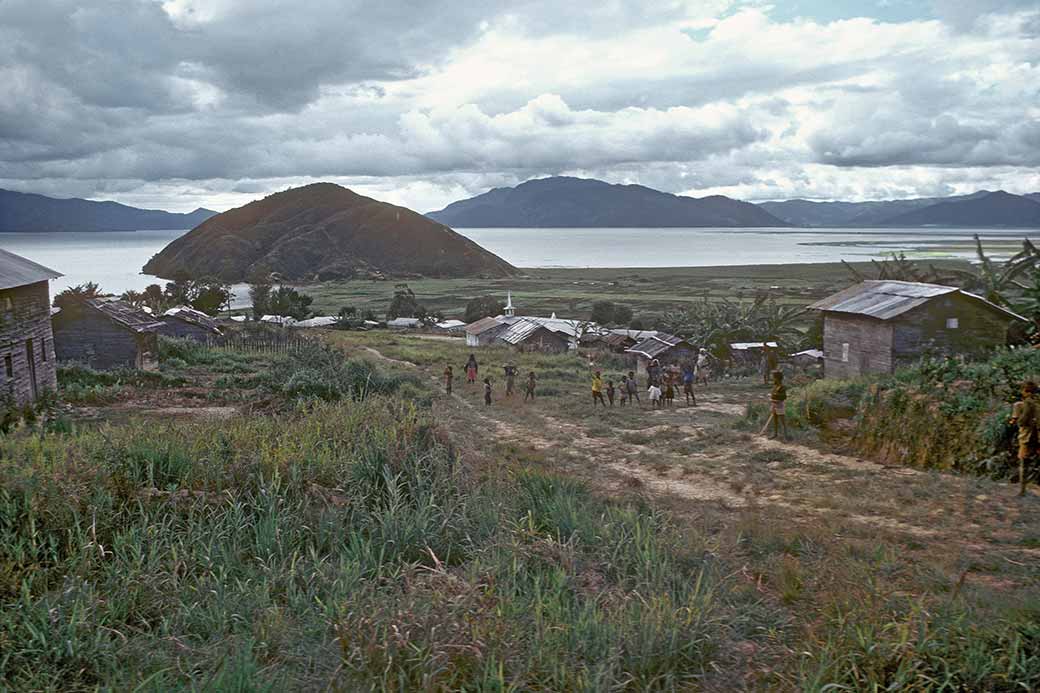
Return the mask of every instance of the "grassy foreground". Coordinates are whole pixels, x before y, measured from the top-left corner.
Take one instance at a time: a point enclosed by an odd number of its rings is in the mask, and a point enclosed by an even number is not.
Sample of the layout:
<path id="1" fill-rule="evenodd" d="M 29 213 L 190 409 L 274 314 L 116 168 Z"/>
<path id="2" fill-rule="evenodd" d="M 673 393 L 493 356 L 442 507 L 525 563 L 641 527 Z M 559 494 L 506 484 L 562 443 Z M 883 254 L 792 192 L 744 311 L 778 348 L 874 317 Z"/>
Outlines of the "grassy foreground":
<path id="1" fill-rule="evenodd" d="M 493 375 L 506 359 L 538 371 L 541 385 L 537 405 L 504 400 L 496 377 L 496 405 L 485 410 L 476 387 L 445 398 L 432 388 L 445 362 L 461 365 L 467 350 L 456 342 L 363 333 L 329 334 L 351 357 L 322 347 L 270 361 L 167 343 L 170 371 L 146 382 L 107 383 L 88 373 L 73 373 L 67 383 L 89 402 L 195 391 L 203 383 L 224 402 L 267 403 L 224 420 L 153 415 L 127 421 L 20 431 L 0 443 L 0 687 L 15 690 L 636 690 L 1031 690 L 1040 685 L 1037 571 L 1008 542 L 963 568 L 943 562 L 965 527 L 952 511 L 960 494 L 990 494 L 993 514 L 1018 506 L 1027 525 L 1036 518 L 1035 506 L 998 504 L 999 487 L 980 478 L 967 488 L 949 474 L 915 479 L 854 476 L 847 466 L 802 455 L 800 447 L 766 447 L 733 429 L 732 401 L 755 397 L 754 383 L 735 382 L 701 394 L 701 409 L 589 411 L 586 363 L 573 357 L 481 351 L 482 365 Z M 939 535 L 905 534 L 890 517 L 916 503 Z M 672 472 L 696 490 L 717 489 L 724 500 L 661 491 L 655 480 Z M 626 476 L 617 477 L 615 457 L 632 460 Z M 858 519 L 875 503 L 876 521 Z"/>

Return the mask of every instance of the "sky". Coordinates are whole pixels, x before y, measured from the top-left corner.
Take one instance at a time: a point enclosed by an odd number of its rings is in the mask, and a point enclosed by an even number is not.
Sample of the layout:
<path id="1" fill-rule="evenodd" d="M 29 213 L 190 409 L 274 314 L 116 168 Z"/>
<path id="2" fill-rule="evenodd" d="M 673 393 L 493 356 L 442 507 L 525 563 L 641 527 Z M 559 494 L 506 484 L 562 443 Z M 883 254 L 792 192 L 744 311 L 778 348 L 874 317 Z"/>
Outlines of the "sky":
<path id="1" fill-rule="evenodd" d="M 202 206 L 222 211 L 279 190 L 325 179 L 374 197 L 426 212 L 491 189 L 550 175 L 577 175 L 697 196 L 721 194 L 752 201 L 789 198 L 866 200 L 961 194 L 981 189 L 1040 192 L 1040 2 L 1036 0 L 798 0 L 771 2 L 731 0 L 480 0 L 305 0 L 0 0 L 0 188 L 182 211 Z"/>

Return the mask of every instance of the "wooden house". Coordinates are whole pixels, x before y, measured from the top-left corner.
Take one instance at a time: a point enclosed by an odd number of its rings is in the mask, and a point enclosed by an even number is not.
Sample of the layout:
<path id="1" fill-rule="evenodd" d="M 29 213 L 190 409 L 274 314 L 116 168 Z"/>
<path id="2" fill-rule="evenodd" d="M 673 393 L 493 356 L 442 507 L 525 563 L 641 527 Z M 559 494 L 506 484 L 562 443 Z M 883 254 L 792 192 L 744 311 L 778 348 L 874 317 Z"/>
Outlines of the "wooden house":
<path id="1" fill-rule="evenodd" d="M 49 280 L 62 276 L 57 272 L 10 252 L 0 249 L 0 366 L 0 398 L 18 406 L 25 406 L 35 401 L 43 392 L 57 389 L 53 333 L 51 323 Z"/>
<path id="2" fill-rule="evenodd" d="M 1007 343 L 1008 328 L 1011 324 L 1025 319 L 974 294 L 949 286 L 911 282 L 877 280 L 862 282 L 811 305 L 810 308 L 822 311 L 824 318 L 824 369 L 826 378 L 847 378 L 869 373 L 890 373 L 900 365 L 910 363 L 928 355 L 959 355 L 974 357 Z"/>
<path id="3" fill-rule="evenodd" d="M 486 317 L 469 324 L 465 327 L 466 341 L 467 346 L 472 347 L 486 346 L 492 343 L 497 336 L 509 326 L 497 318 L 491 317 Z"/>
<path id="4" fill-rule="evenodd" d="M 552 330 L 537 321 L 520 318 L 515 321 L 497 336 L 497 341 L 503 344 L 514 347 L 519 351 L 528 352 L 565 353 L 570 349 L 571 340 L 567 334 Z"/>
<path id="5" fill-rule="evenodd" d="M 210 316 L 202 312 L 186 306 L 172 308 L 164 313 L 162 317 L 162 325 L 158 330 L 159 334 L 170 337 L 186 338 L 202 342 L 208 342 L 222 337 L 223 333 L 214 319 Z"/>
<path id="6" fill-rule="evenodd" d="M 131 368 L 143 370 L 158 370 L 158 335 L 163 323 L 150 314 L 121 301 L 99 298 L 84 301 L 60 311 L 53 316 L 55 352 L 59 361 L 79 363 L 100 370 Z"/>
<path id="7" fill-rule="evenodd" d="M 637 374 L 642 377 L 646 377 L 648 364 L 655 359 L 659 361 L 662 367 L 672 365 L 680 365 L 696 361 L 696 350 L 682 338 L 662 332 L 657 332 L 653 336 L 647 337 L 625 351 L 635 358 Z"/>

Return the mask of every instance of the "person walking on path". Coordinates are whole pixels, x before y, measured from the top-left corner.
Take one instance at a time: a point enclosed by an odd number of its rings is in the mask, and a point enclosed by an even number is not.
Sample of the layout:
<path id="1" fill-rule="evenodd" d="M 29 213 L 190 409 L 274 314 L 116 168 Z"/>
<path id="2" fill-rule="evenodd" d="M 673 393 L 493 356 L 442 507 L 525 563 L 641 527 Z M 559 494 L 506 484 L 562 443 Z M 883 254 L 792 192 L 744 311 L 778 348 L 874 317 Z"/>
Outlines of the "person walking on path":
<path id="1" fill-rule="evenodd" d="M 474 354 L 471 353 L 464 368 L 467 379 L 467 384 L 475 384 L 477 380 L 478 370 L 478 364 Z"/>
<path id="2" fill-rule="evenodd" d="M 448 365 L 445 370 L 443 374 L 445 383 L 445 391 L 447 395 L 451 395 L 452 391 L 454 375 L 452 366 Z"/>
<path id="3" fill-rule="evenodd" d="M 1019 496 L 1025 496 L 1027 484 L 1026 477 L 1026 461 L 1035 457 L 1040 439 L 1040 403 L 1034 398 L 1038 388 L 1036 383 L 1032 381 L 1026 381 L 1021 388 L 1022 399 L 1014 404 L 1011 423 L 1018 426 L 1018 454 L 1020 487 Z"/>
<path id="4" fill-rule="evenodd" d="M 514 365 L 506 365 L 504 368 L 505 374 L 506 386 L 505 397 L 511 397 L 514 393 L 514 386 L 517 369 Z"/>
<path id="5" fill-rule="evenodd" d="M 687 406 L 697 406 L 696 397 L 694 391 L 695 371 L 692 365 L 686 364 L 683 368 L 682 374 L 683 390 Z"/>
<path id="6" fill-rule="evenodd" d="M 785 413 L 787 393 L 783 380 L 783 371 L 777 370 L 772 373 L 773 382 L 770 397 L 770 415 L 760 434 L 764 434 L 772 422 L 773 426 L 773 434 L 768 437 L 772 439 L 778 438 L 782 427 L 784 440 L 789 440 Z"/>
<path id="7" fill-rule="evenodd" d="M 614 403 L 615 399 L 616 389 L 613 381 L 608 381 L 606 390 L 607 398 L 610 407 L 614 407 Z"/>
<path id="8" fill-rule="evenodd" d="M 592 380 L 592 388 L 593 406 L 600 404 L 606 408 L 606 404 L 603 395 L 603 381 L 601 376 L 601 372 L 597 370 L 594 374 Z"/>
<path id="9" fill-rule="evenodd" d="M 484 382 L 484 401 L 486 406 L 490 406 L 492 403 L 492 387 L 490 378 L 485 378 L 483 382 Z"/>
<path id="10" fill-rule="evenodd" d="M 637 380 L 634 371 L 629 371 L 627 383 L 629 396 L 631 400 L 641 405 L 641 401 L 639 395 Z"/>
<path id="11" fill-rule="evenodd" d="M 769 385 L 772 374 L 779 368 L 779 359 L 776 349 L 766 342 L 764 345 L 762 360 L 762 372 L 764 384 Z"/>
<path id="12" fill-rule="evenodd" d="M 536 389 L 536 376 L 534 371 L 530 371 L 528 377 L 525 387 L 524 398 L 524 402 L 529 399 L 533 401 L 535 399 Z"/>

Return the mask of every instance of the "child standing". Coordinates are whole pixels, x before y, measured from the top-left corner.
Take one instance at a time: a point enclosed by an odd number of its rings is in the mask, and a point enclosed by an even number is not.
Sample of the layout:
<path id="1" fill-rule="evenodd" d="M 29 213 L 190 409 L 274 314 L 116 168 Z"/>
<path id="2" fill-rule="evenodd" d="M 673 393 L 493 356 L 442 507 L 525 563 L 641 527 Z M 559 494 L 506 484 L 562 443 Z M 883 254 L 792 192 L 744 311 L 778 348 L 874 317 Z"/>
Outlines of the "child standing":
<path id="1" fill-rule="evenodd" d="M 448 396 L 452 394 L 453 381 L 454 375 L 452 366 L 448 365 L 445 370 L 443 375 L 445 380 L 445 391 Z"/>
<path id="2" fill-rule="evenodd" d="M 760 434 L 764 434 L 772 421 L 773 427 L 773 433 L 770 437 L 771 439 L 778 438 L 782 426 L 784 439 L 788 440 L 788 435 L 785 412 L 787 395 L 785 386 L 783 382 L 783 371 L 777 370 L 773 372 L 773 382 L 770 397 L 770 416 Z"/>
<path id="3" fill-rule="evenodd" d="M 1035 398 L 1035 394 L 1038 388 L 1036 382 L 1028 381 L 1023 384 L 1021 389 L 1022 399 L 1014 404 L 1011 423 L 1018 426 L 1018 451 L 1020 486 L 1020 495 L 1025 495 L 1026 489 L 1026 475 L 1025 471 L 1026 461 L 1036 455 L 1040 436 L 1038 429 L 1040 425 L 1040 405 Z"/>
<path id="4" fill-rule="evenodd" d="M 529 399 L 533 401 L 535 399 L 536 385 L 536 376 L 534 371 L 530 371 L 525 387 L 524 398 L 524 402 Z"/>
<path id="5" fill-rule="evenodd" d="M 484 378 L 484 401 L 486 406 L 490 406 L 492 403 L 492 387 L 490 378 Z"/>
<path id="6" fill-rule="evenodd" d="M 596 370 L 593 376 L 591 388 L 592 390 L 593 404 L 594 408 L 598 403 L 605 407 L 606 405 L 603 396 L 603 383 L 600 371 Z"/>
<path id="7" fill-rule="evenodd" d="M 606 390 L 608 402 L 610 407 L 613 407 L 615 398 L 616 390 L 613 381 L 608 381 Z"/>
<path id="8" fill-rule="evenodd" d="M 697 405 L 694 389 L 695 372 L 693 367 L 688 364 L 683 368 L 682 376 L 683 390 L 687 405 Z"/>
<path id="9" fill-rule="evenodd" d="M 638 391 L 638 385 L 634 371 L 629 371 L 627 385 L 628 383 L 628 391 L 630 399 L 638 403 L 640 402 Z"/>
<path id="10" fill-rule="evenodd" d="M 464 367 L 467 379 L 467 384 L 475 384 L 478 373 L 478 365 L 474 354 L 471 353 Z"/>
<path id="11" fill-rule="evenodd" d="M 626 406 L 629 397 L 628 380 L 626 375 L 622 375 L 618 389 L 620 397 L 619 406 L 622 407 Z"/>
<path id="12" fill-rule="evenodd" d="M 648 397 L 651 403 L 652 407 L 656 409 L 660 406 L 660 401 L 662 396 L 662 392 L 660 387 L 653 383 L 651 383 L 648 389 Z"/>

